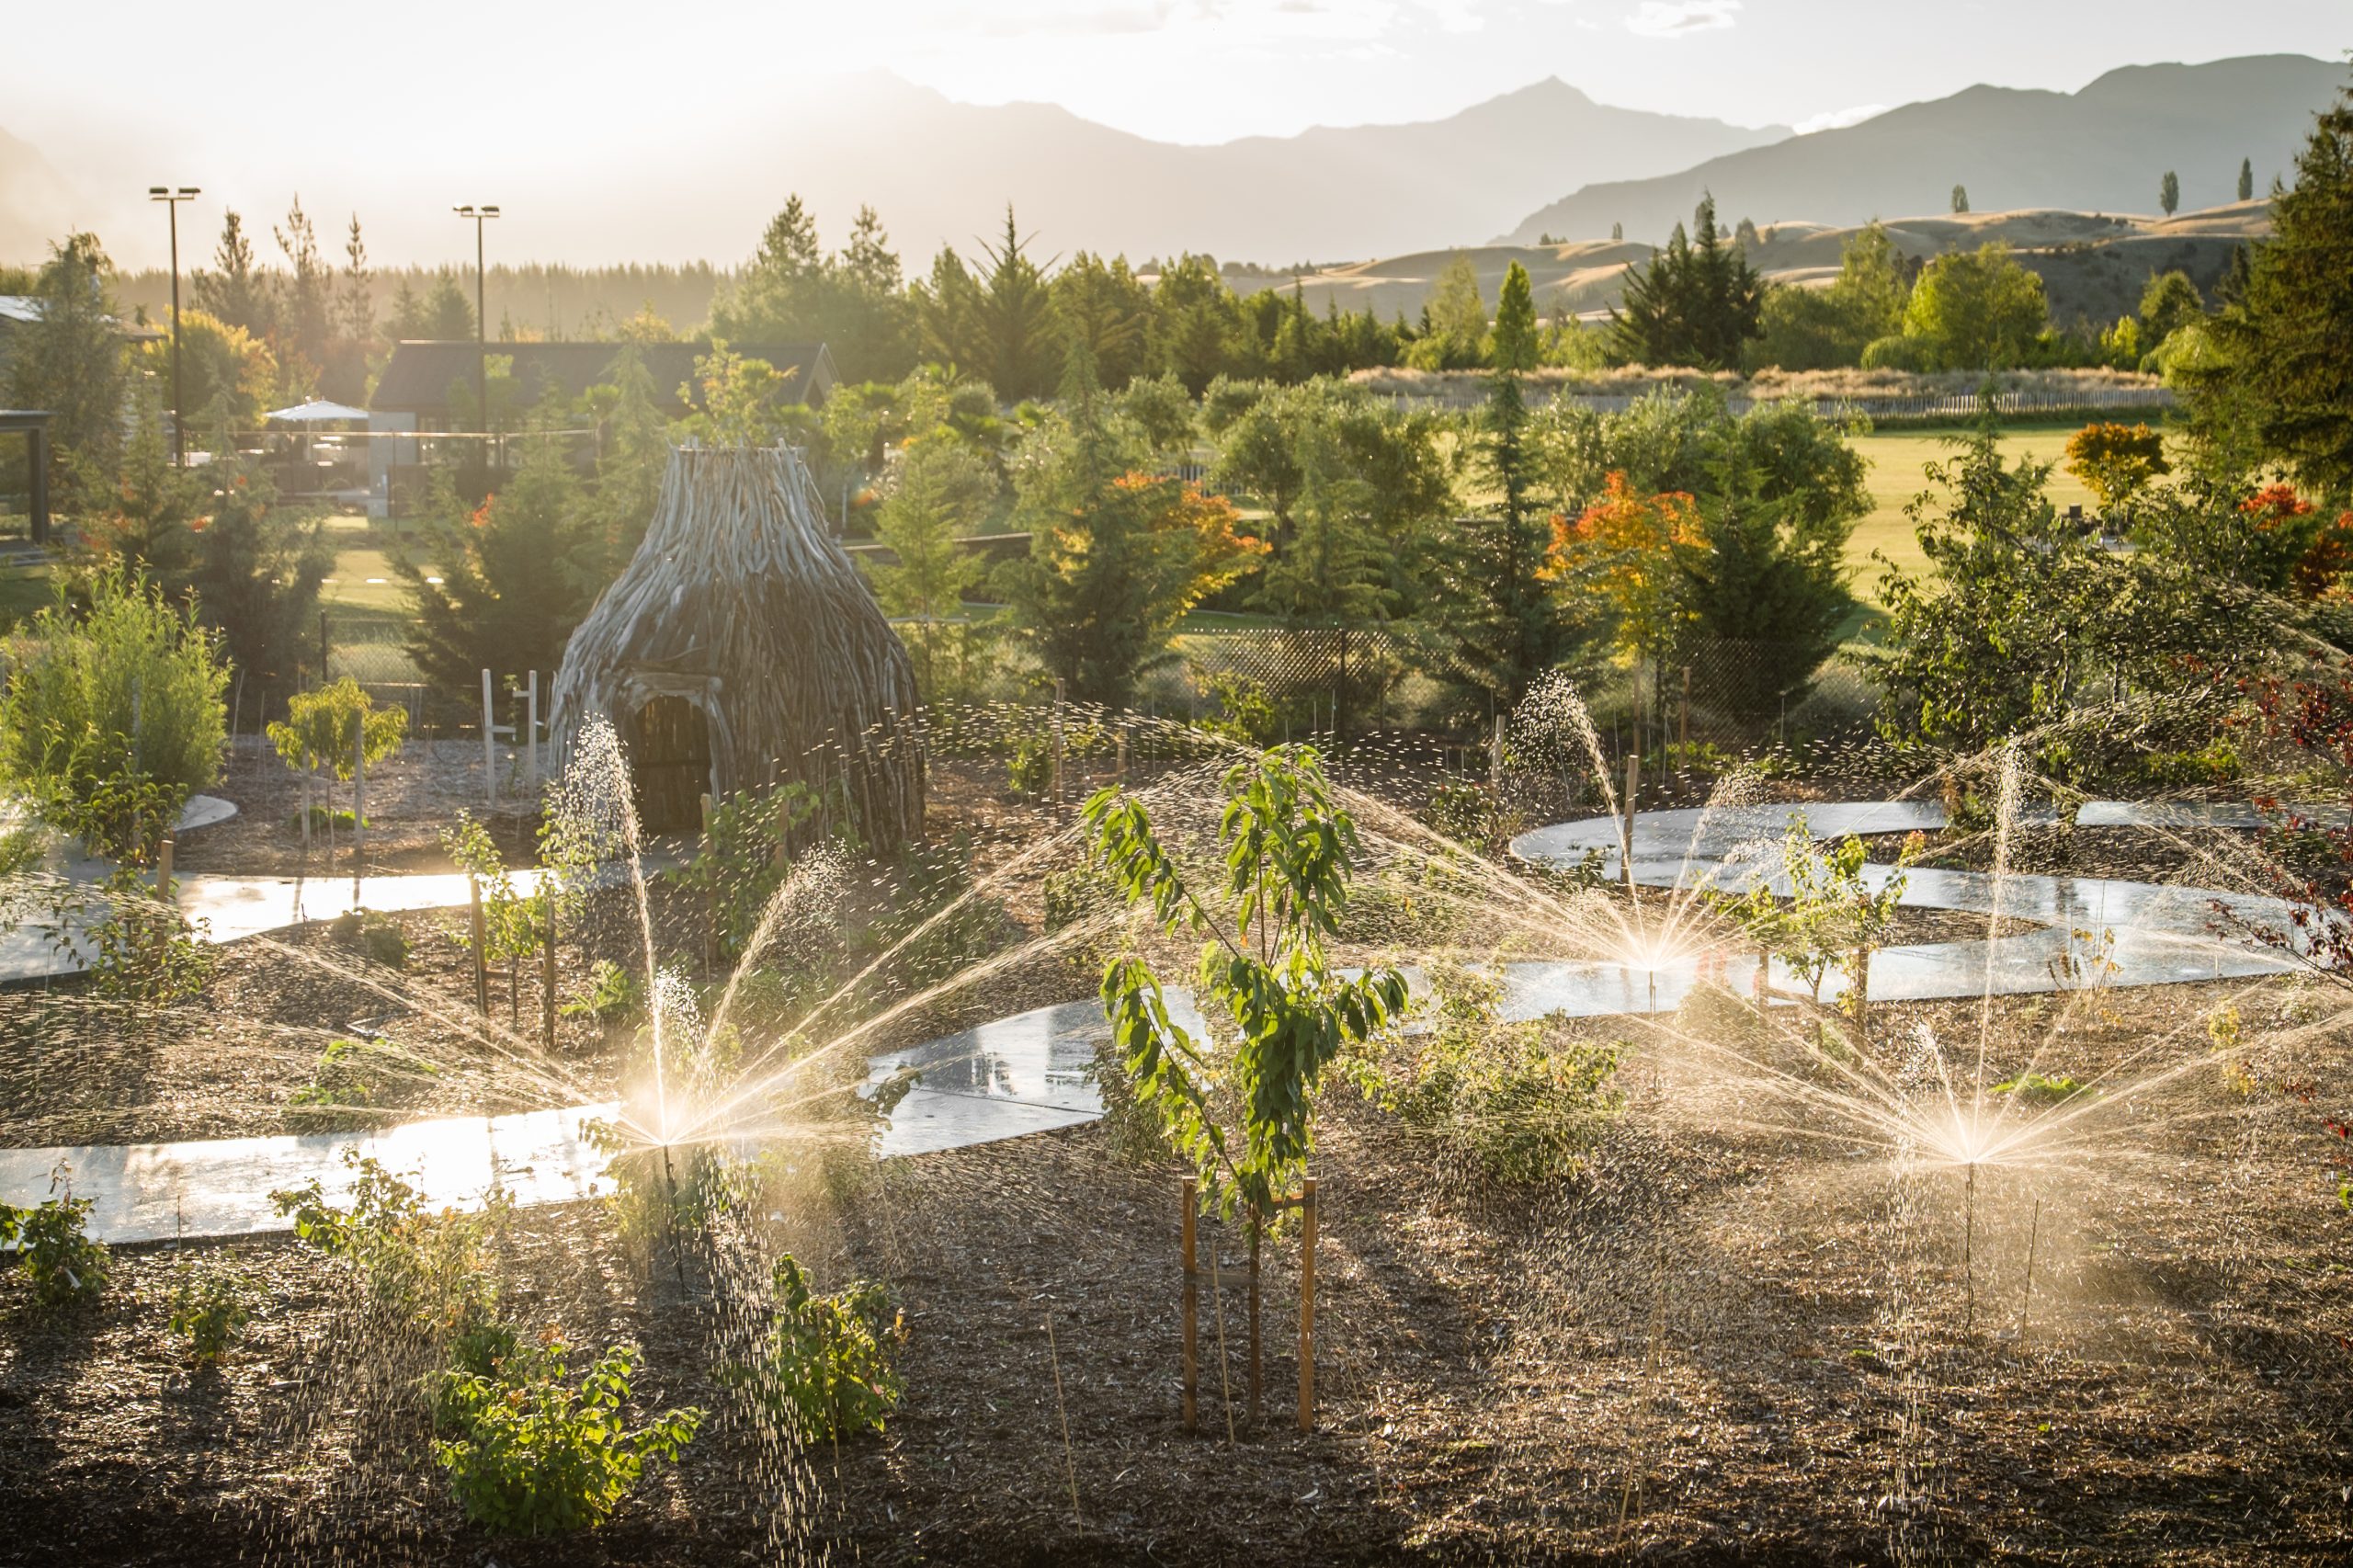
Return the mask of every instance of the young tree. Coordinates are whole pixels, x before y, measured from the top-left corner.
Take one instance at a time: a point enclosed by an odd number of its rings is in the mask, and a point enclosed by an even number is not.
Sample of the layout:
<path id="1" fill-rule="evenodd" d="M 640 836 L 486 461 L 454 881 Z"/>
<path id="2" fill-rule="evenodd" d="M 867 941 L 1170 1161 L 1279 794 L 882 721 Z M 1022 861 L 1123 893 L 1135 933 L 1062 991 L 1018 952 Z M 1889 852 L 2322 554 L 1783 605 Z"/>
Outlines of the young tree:
<path id="1" fill-rule="evenodd" d="M 2174 215 L 2179 207 L 2180 196 L 2178 176 L 2175 171 L 2167 170 L 2163 175 L 2160 186 L 2160 206 L 2167 217 Z"/>
<path id="2" fill-rule="evenodd" d="M 1509 263 L 1501 289 L 1487 361 L 1497 370 L 1521 372 L 1535 369 L 1538 360 L 1539 329 L 1529 275 L 1517 259 Z"/>
<path id="3" fill-rule="evenodd" d="M 895 564 L 871 568 L 878 599 L 890 614 L 917 618 L 917 659 L 923 691 L 935 696 L 940 691 L 938 620 L 960 615 L 964 592 L 977 584 L 984 570 L 981 559 L 960 547 L 959 537 L 977 529 L 997 493 L 996 472 L 978 452 L 944 429 L 908 442 L 895 457 L 880 516 L 878 536 L 895 556 Z"/>
<path id="4" fill-rule="evenodd" d="M 1441 269 L 1426 307 L 1427 328 L 1409 353 L 1409 362 L 1420 369 L 1452 369 L 1480 366 L 1488 332 L 1488 318 L 1474 263 L 1467 254 L 1458 253 Z"/>
<path id="5" fill-rule="evenodd" d="M 240 458 L 218 459 L 203 472 L 210 484 L 210 509 L 195 537 L 194 558 L 186 580 L 200 617 L 218 631 L 228 660 L 256 681 L 289 686 L 295 680 L 310 644 L 305 634 L 315 614 L 321 585 L 335 564 L 334 551 L 324 531 L 324 515 L 283 508 L 265 470 Z"/>
<path id="6" fill-rule="evenodd" d="M 101 473 L 77 453 L 72 467 L 86 497 L 82 528 L 84 542 L 97 562 L 156 582 L 177 596 L 193 556 L 195 535 L 192 526 L 202 506 L 202 489 L 196 476 L 175 463 L 155 393 L 142 388 L 130 441 L 121 450 L 111 473 Z"/>
<path id="7" fill-rule="evenodd" d="M 1051 297 L 1041 268 L 1030 258 L 1017 229 L 1013 208 L 1008 204 L 1003 238 L 996 246 L 981 246 L 990 267 L 978 301 L 979 324 L 989 353 L 984 368 L 999 394 L 1015 401 L 1040 395 L 1053 386 L 1061 357 Z"/>
<path id="8" fill-rule="evenodd" d="M 1313 1144 L 1314 1104 L 1324 1072 L 1347 1045 L 1363 1043 L 1404 1009 L 1406 982 L 1392 968 L 1345 978 L 1334 968 L 1328 948 L 1347 907 L 1357 840 L 1353 820 L 1333 801 L 1313 748 L 1283 745 L 1232 767 L 1222 780 L 1227 805 L 1218 828 L 1224 868 L 1212 889 L 1189 882 L 1158 836 L 1142 801 L 1115 790 L 1097 793 L 1085 808 L 1092 857 L 1132 905 L 1145 908 L 1164 932 L 1203 937 L 1196 981 L 1202 1014 L 1215 1022 L 1200 1040 L 1169 1017 L 1162 981 L 1142 959 L 1124 952 L 1107 965 L 1100 990 L 1123 1065 L 1140 1100 L 1158 1119 L 1169 1141 L 1198 1174 L 1205 1210 L 1226 1215 L 1246 1211 L 1255 1240 L 1302 1175 Z"/>

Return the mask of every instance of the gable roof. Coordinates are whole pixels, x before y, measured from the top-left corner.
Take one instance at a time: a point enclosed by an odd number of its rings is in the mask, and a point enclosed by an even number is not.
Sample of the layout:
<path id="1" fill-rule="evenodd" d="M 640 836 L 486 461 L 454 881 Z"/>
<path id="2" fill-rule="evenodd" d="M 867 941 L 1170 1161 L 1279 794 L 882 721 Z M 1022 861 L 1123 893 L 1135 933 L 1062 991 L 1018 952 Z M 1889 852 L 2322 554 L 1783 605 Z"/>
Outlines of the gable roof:
<path id="1" fill-rule="evenodd" d="M 472 385 L 476 372 L 478 345 L 472 341 L 406 341 L 397 343 L 369 402 L 370 411 L 439 415 L 448 412 L 451 384 Z M 613 363 L 627 345 L 603 342 L 491 343 L 485 346 L 490 356 L 511 358 L 522 405 L 536 404 L 551 385 L 574 395 L 606 379 Z M 819 405 L 838 379 L 824 344 L 731 345 L 735 353 L 767 361 L 785 375 L 783 401 Z M 693 379 L 695 359 L 710 352 L 709 341 L 637 345 L 657 396 L 673 414 L 687 411 L 676 396 L 679 387 Z"/>

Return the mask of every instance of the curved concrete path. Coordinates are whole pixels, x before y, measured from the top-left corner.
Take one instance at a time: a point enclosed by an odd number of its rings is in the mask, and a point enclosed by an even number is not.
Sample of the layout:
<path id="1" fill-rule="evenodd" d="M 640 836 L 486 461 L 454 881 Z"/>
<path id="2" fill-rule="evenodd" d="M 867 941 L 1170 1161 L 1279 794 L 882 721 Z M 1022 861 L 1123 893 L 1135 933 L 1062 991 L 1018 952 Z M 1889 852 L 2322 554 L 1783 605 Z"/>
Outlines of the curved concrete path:
<path id="1" fill-rule="evenodd" d="M 582 1138 L 582 1122 L 615 1112 L 611 1105 L 421 1122 L 379 1131 L 104 1147 L 0 1150 L 0 1199 L 29 1204 L 46 1194 L 52 1167 L 68 1163 L 75 1193 L 96 1199 L 91 1233 L 112 1243 L 284 1230 L 267 1194 L 316 1177 L 331 1192 L 348 1187 L 347 1151 L 373 1155 L 414 1181 L 437 1203 L 478 1204 L 495 1176 L 520 1202 L 553 1201 L 591 1195 L 604 1163 Z M 2296 960 L 2223 928 L 2217 901 L 2240 920 L 2287 929 L 2292 905 L 2277 898 L 2108 879 L 2009 875 L 1997 889 L 2003 915 L 2039 926 L 1993 941 L 1972 939 L 1881 949 L 1871 961 L 1870 994 L 1877 1000 L 1918 1000 L 2058 990 L 2054 963 L 2077 945 L 2072 933 L 2113 931 L 2114 985 L 2143 985 L 2280 972 Z M 876 1143 L 879 1156 L 939 1152 L 1088 1121 L 1102 1111 L 1087 1070 L 1108 1028 L 1092 999 L 1043 1006 L 872 1060 L 870 1085 L 913 1067 L 921 1074 Z M 1648 886 L 1743 888 L 1757 870 L 1778 879 L 1781 835 L 1799 811 L 1819 837 L 1941 828 L 1942 811 L 1929 802 L 1844 802 L 1638 813 L 1632 846 L 1635 881 Z M 1672 1012 L 1703 979 L 1744 991 L 1755 977 L 1753 957 L 1689 957 L 1652 969 L 1602 960 L 1506 965 L 1505 1012 L 1518 1018 L 1561 1012 L 1581 1017 Z M 220 941 L 348 908 L 350 882 L 191 877 Z M 1608 875 L 1617 875 L 1619 824 L 1607 816 L 1537 829 L 1511 846 L 1521 858 L 1572 864 L 1598 852 Z M 2253 827 L 2262 820 L 2245 807 L 2203 809 L 2095 801 L 2077 815 L 2082 825 Z M 1990 915 L 1998 893 L 1990 874 L 1914 868 L 1903 903 Z M 436 907 L 464 898 L 463 877 L 369 878 L 362 888 L 366 908 L 383 910 Z M 1170 993 L 1170 1012 L 1189 1028 L 1199 1022 L 1185 997 Z M 1872 864 L 1864 877 L 1881 886 L 1893 869 Z"/>

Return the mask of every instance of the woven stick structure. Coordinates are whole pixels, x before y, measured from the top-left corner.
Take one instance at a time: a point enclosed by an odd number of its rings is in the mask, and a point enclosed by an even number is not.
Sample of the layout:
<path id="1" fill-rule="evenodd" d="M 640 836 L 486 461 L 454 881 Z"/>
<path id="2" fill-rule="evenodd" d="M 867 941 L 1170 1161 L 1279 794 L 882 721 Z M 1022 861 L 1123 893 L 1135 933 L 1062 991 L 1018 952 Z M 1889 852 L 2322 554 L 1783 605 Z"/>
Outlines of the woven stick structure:
<path id="1" fill-rule="evenodd" d="M 813 833 L 848 824 L 870 846 L 884 850 L 920 835 L 923 821 L 924 769 L 916 726 L 918 697 L 910 659 L 861 574 L 826 531 L 822 503 L 797 450 L 688 446 L 673 449 L 649 530 L 637 553 L 573 634 L 552 692 L 551 733 L 561 756 L 591 716 L 608 717 L 629 751 L 641 812 L 650 832 L 692 829 L 702 790 L 716 796 L 796 781 L 810 785 L 824 803 Z"/>

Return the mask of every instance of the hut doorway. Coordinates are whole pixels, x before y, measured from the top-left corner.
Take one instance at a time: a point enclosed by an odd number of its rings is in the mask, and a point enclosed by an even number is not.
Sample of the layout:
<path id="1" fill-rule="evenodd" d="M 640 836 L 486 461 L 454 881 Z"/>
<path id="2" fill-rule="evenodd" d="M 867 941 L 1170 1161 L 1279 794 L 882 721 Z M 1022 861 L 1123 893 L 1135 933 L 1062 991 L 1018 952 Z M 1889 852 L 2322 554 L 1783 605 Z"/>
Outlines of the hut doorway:
<path id="1" fill-rule="evenodd" d="M 641 828 L 647 835 L 699 831 L 701 796 L 711 789 L 712 752 L 710 725 L 700 706 L 681 696 L 658 696 L 638 710 L 633 723 L 635 733 L 630 752 L 632 780 Z"/>

